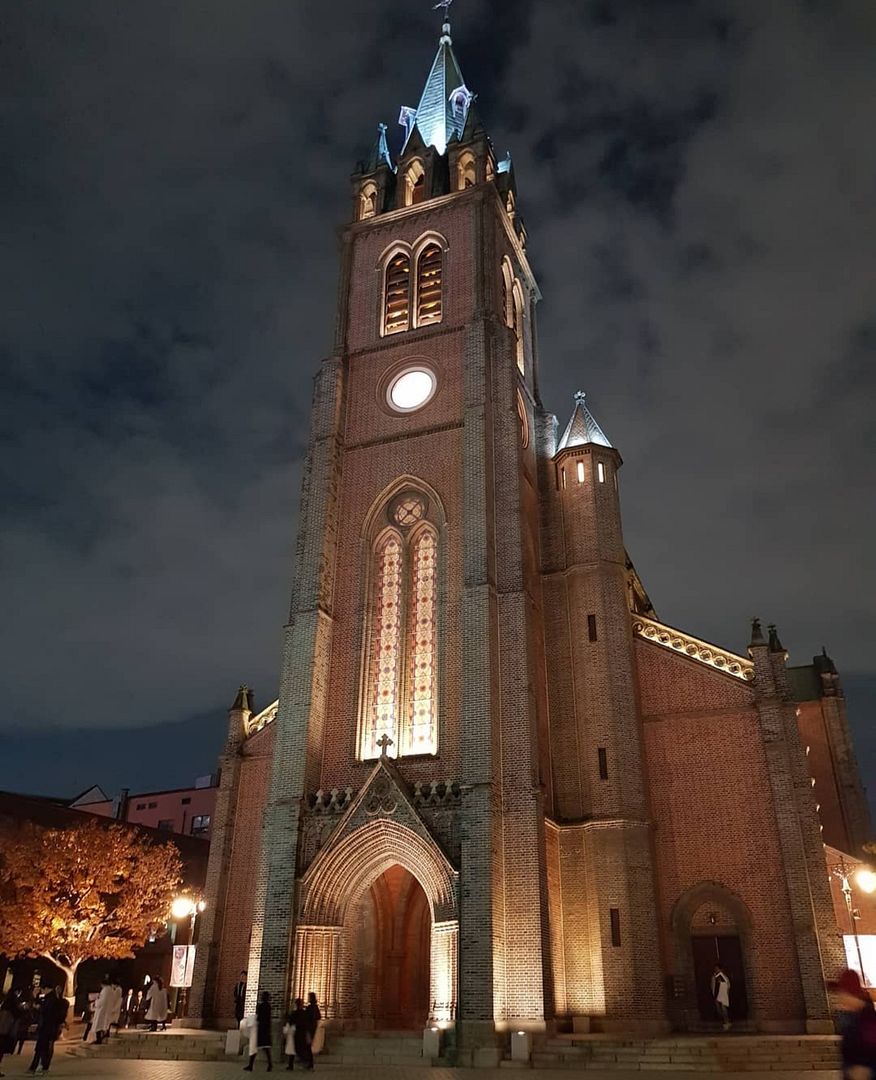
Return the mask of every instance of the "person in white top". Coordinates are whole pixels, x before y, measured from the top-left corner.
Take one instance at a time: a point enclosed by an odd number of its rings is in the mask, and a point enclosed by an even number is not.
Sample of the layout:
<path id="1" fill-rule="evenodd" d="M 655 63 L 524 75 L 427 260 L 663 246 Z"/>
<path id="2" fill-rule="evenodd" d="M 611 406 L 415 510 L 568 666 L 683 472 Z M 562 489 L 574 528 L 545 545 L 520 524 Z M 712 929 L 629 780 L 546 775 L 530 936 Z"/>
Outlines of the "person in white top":
<path id="1" fill-rule="evenodd" d="M 111 988 L 112 994 L 110 1016 L 110 1025 L 118 1027 L 120 1023 L 122 1007 L 124 999 L 124 993 L 119 983 L 118 975 L 111 975 Z M 110 1034 L 108 1029 L 107 1035 Z"/>
<path id="2" fill-rule="evenodd" d="M 165 1028 L 168 1009 L 168 994 L 160 977 L 156 978 L 148 990 L 146 1000 L 148 1006 L 145 1019 L 149 1022 L 151 1031 L 157 1031 L 159 1022 Z"/>
<path id="3" fill-rule="evenodd" d="M 715 966 L 711 982 L 712 995 L 714 1000 L 725 1031 L 730 1030 L 731 1025 L 729 1012 L 730 1004 L 730 981 L 719 964 Z"/>
<path id="4" fill-rule="evenodd" d="M 108 1033 L 112 1022 L 114 995 L 110 977 L 106 975 L 102 981 L 101 989 L 98 995 L 92 1018 L 91 1027 L 87 1040 L 88 1043 L 95 1042 L 99 1045 Z"/>

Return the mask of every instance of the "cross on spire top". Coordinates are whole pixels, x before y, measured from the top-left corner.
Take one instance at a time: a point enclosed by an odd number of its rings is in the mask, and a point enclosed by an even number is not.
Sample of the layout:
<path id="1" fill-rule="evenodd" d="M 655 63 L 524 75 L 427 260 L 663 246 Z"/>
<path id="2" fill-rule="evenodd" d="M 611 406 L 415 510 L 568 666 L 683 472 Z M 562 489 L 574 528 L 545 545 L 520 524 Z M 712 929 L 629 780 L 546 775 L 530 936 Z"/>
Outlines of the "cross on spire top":
<path id="1" fill-rule="evenodd" d="M 447 21 L 449 17 L 449 10 L 454 0 L 439 0 L 439 2 L 435 4 L 433 10 L 444 9 L 444 21 Z"/>
<path id="2" fill-rule="evenodd" d="M 378 741 L 376 745 L 381 749 L 381 757 L 384 758 L 388 756 L 388 748 L 394 744 L 393 740 L 388 735 L 384 733 Z"/>

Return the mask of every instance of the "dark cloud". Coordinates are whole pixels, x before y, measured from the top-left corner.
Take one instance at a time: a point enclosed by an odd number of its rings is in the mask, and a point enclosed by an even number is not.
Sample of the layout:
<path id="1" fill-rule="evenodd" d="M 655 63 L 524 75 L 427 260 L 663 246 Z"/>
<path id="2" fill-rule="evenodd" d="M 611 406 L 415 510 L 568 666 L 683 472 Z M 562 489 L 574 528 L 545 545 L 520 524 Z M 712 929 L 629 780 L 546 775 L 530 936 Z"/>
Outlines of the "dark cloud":
<path id="1" fill-rule="evenodd" d="M 349 213 L 348 175 L 382 120 L 394 125 L 399 105 L 416 101 L 435 48 L 435 16 L 427 2 L 314 5 L 283 2 L 123 5 L 84 0 L 72 6 L 22 0 L 7 7 L 1 57 L 5 162 L 0 179 L 0 235 L 4 237 L 0 383 L 8 423 L 0 435 L 1 555 L 7 613 L 2 632 L 4 727 L 20 732 L 54 726 L 94 747 L 94 781 L 135 784 L 124 756 L 145 726 L 221 717 L 238 681 L 252 681 L 267 702 L 276 684 L 312 374 L 331 340 L 336 274 L 335 226 Z M 453 21 L 459 57 L 499 151 L 513 150 L 533 257 L 546 297 L 540 317 L 543 395 L 561 415 L 579 384 L 627 463 L 622 476 L 627 542 L 663 619 L 732 648 L 743 649 L 750 614 L 777 621 L 797 663 L 826 643 L 849 678 L 859 719 L 875 699 L 873 323 L 876 149 L 872 137 L 874 13 L 864 0 L 813 3 L 743 0 L 555 0 L 540 4 L 459 0 Z M 37 742 L 14 735 L 23 787 L 38 787 Z M 180 754 L 191 775 L 212 768 L 214 747 L 194 740 Z M 131 744 L 104 734 L 130 728 Z"/>

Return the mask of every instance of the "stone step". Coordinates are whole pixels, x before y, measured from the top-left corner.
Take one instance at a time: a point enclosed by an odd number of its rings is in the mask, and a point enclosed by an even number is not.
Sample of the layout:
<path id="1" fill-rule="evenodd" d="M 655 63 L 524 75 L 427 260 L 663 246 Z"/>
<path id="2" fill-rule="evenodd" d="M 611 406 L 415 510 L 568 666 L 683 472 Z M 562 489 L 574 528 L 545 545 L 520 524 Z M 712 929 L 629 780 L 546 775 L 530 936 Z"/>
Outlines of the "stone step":
<path id="1" fill-rule="evenodd" d="M 814 1071 L 835 1072 L 839 1066 L 839 1040 L 833 1036 L 775 1036 L 727 1035 L 715 1037 L 674 1037 L 649 1040 L 617 1038 L 598 1035 L 555 1035 L 544 1040 L 533 1049 L 532 1064 L 541 1068 L 616 1071 L 627 1070 L 738 1073 L 784 1071 L 803 1074 Z"/>

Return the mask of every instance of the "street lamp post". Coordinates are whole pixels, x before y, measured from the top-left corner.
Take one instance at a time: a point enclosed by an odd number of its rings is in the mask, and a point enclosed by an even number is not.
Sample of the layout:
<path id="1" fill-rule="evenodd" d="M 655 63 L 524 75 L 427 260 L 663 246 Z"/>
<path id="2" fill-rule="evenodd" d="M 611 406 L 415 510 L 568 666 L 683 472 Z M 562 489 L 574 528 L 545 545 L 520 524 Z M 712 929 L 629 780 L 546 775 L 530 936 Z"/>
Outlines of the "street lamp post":
<path id="1" fill-rule="evenodd" d="M 851 932 L 854 938 L 862 985 L 867 984 L 864 968 L 857 923 L 860 916 L 853 907 L 851 877 L 854 872 L 856 883 L 864 892 L 871 893 L 876 889 L 876 874 L 865 867 L 859 867 L 856 871 L 847 865 L 841 854 L 839 863 L 829 866 L 830 873 L 839 880 L 848 915 Z"/>
<path id="2" fill-rule="evenodd" d="M 171 908 L 172 917 L 178 922 L 190 918 L 188 948 L 194 947 L 196 923 L 198 916 L 206 909 L 206 902 L 201 898 L 194 898 L 190 896 L 179 896 L 173 900 Z M 174 1012 L 178 1015 L 185 1011 L 187 1005 L 188 987 L 183 987 L 183 999 L 181 1009 L 179 1005 L 179 987 L 177 987 L 177 1000 L 175 1004 Z"/>

